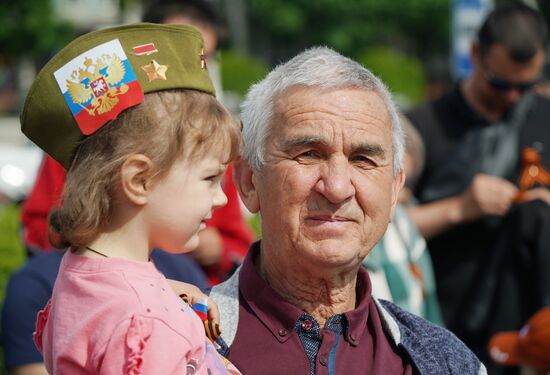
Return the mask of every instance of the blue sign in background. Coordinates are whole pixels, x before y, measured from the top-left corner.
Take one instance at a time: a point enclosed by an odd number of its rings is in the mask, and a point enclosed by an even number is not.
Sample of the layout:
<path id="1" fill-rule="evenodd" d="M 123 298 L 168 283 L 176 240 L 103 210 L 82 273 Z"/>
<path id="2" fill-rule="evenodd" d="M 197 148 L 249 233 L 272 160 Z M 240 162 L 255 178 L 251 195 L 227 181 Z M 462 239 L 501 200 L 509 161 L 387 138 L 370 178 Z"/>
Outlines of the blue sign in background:
<path id="1" fill-rule="evenodd" d="M 472 66 L 470 60 L 470 52 L 472 43 L 475 39 L 477 31 L 481 25 L 488 12 L 493 8 L 494 4 L 493 0 L 453 0 L 452 7 L 452 68 L 453 77 L 457 80 L 464 79 L 472 73 Z"/>

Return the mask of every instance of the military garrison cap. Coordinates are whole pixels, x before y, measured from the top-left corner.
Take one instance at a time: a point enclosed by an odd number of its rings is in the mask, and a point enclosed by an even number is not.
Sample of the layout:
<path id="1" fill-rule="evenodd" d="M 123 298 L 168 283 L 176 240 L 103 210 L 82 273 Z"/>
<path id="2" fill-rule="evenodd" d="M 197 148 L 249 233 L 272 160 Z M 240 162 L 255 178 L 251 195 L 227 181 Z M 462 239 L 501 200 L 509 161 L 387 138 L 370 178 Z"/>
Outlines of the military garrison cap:
<path id="1" fill-rule="evenodd" d="M 123 111 L 142 102 L 145 93 L 173 89 L 194 89 L 214 95 L 214 89 L 207 71 L 201 33 L 192 27 L 183 25 L 163 25 L 142 23 L 99 30 L 84 35 L 74 40 L 53 57 L 38 74 L 27 96 L 21 116 L 21 127 L 24 134 L 68 170 L 79 142 L 113 120 Z"/>

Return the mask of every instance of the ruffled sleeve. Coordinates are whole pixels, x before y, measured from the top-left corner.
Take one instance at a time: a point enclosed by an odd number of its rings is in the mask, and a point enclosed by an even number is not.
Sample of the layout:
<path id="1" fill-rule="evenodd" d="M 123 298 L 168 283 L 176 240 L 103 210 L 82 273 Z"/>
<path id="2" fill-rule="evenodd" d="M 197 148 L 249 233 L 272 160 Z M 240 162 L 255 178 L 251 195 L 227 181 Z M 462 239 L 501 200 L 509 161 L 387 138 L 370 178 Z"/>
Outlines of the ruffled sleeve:
<path id="1" fill-rule="evenodd" d="M 166 324 L 161 319 L 136 314 L 116 327 L 104 348 L 94 358 L 99 374 L 119 374 L 130 375 L 153 374 L 186 374 L 186 365 L 195 359 L 199 365 L 202 361 L 203 353 L 195 353 L 194 346 L 184 337 Z"/>
<path id="2" fill-rule="evenodd" d="M 128 358 L 124 374 L 131 375 L 137 375 L 142 373 L 144 352 L 147 342 L 151 335 L 152 327 L 152 322 L 148 319 L 142 319 L 144 318 L 134 316 L 131 320 L 127 333 L 126 340 L 126 344 L 128 351 Z"/>

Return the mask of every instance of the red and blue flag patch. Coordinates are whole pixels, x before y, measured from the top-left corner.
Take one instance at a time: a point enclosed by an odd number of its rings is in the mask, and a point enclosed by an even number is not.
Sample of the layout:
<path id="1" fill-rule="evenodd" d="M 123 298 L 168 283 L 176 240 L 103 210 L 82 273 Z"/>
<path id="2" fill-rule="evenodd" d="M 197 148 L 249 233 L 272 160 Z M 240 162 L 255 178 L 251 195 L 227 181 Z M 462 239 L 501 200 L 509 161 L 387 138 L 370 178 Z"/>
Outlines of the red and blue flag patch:
<path id="1" fill-rule="evenodd" d="M 192 305 L 191 307 L 194 311 L 199 317 L 202 321 L 206 321 L 207 320 L 208 310 L 208 300 L 209 299 L 205 298 Z"/>
<path id="2" fill-rule="evenodd" d="M 118 39 L 116 39 L 97 46 L 76 57 L 55 72 L 54 76 L 77 123 L 83 134 L 88 135 L 93 133 L 106 123 L 113 120 L 124 110 L 142 102 L 144 97 L 143 91 Z"/>

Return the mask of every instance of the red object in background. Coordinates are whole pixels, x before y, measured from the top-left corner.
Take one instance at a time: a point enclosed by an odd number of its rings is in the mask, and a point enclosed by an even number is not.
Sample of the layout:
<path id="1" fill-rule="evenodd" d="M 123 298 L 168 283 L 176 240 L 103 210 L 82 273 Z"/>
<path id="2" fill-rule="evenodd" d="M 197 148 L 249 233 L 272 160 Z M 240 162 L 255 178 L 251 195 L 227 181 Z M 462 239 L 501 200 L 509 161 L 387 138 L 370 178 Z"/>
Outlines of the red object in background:
<path id="1" fill-rule="evenodd" d="M 520 331 L 511 331 L 498 333 L 493 336 L 488 346 L 491 357 L 495 362 L 504 365 L 530 365 L 545 373 L 550 371 L 550 307 L 546 307 L 540 309 L 530 318 Z"/>
<path id="2" fill-rule="evenodd" d="M 30 193 L 27 197 L 22 207 L 22 211 L 23 239 L 26 247 L 32 251 L 39 251 L 48 252 L 53 250 L 53 246 L 48 242 L 48 228 L 47 217 L 50 210 L 58 204 L 63 189 L 66 173 L 62 166 L 46 154 L 43 160 L 33 187 Z"/>
<path id="3" fill-rule="evenodd" d="M 232 180 L 232 168 L 230 164 L 224 176 L 223 190 L 227 196 L 228 201 L 227 205 L 214 211 L 212 219 L 207 223 L 208 227 L 216 228 L 222 237 L 223 247 L 222 257 L 219 263 L 214 265 L 203 268 L 211 284 L 214 285 L 224 280 L 237 264 L 241 263 L 244 258 L 253 239 L 253 235 L 244 218 L 241 211 L 239 199 L 236 188 Z M 49 156 L 45 155 L 32 190 L 23 205 L 22 212 L 23 236 L 25 244 L 29 250 L 47 252 L 52 251 L 53 247 L 48 240 L 48 228 L 47 217 L 50 210 L 58 204 L 65 179 L 66 173 L 63 167 Z"/>

